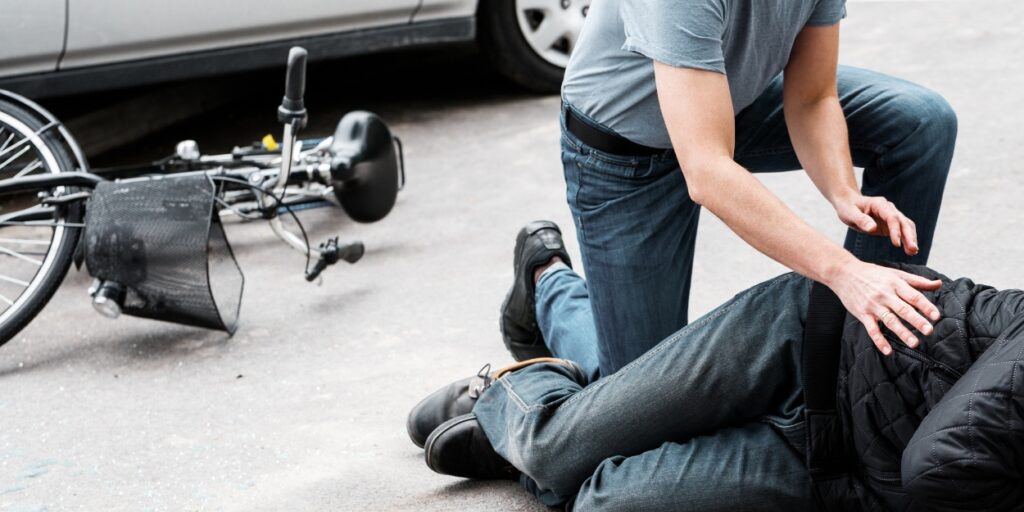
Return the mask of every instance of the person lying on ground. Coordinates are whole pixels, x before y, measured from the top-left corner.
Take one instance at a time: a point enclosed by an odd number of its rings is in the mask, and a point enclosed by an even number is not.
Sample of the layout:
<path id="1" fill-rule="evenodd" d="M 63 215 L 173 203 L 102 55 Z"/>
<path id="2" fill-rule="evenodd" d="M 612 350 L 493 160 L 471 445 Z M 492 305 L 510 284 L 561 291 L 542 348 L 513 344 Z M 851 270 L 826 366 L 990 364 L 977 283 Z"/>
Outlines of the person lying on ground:
<path id="1" fill-rule="evenodd" d="M 414 442 L 424 447 L 427 466 L 438 473 L 476 479 L 514 478 L 546 504 L 571 511 L 900 510 L 962 510 L 1007 511 L 1024 509 L 1024 296 L 1022 290 L 998 290 L 962 278 L 953 280 L 922 266 L 900 265 L 906 279 L 938 280 L 942 285 L 926 295 L 943 313 L 930 335 L 920 334 L 916 350 L 894 341 L 892 355 L 881 354 L 858 320 L 847 313 L 828 289 L 792 272 L 754 286 L 674 334 L 614 374 L 595 381 L 597 343 L 583 279 L 573 272 L 556 226 L 523 228 L 516 249 L 516 279 L 536 300 L 536 321 L 554 357 L 531 360 L 455 382 L 427 397 L 409 413 L 408 430 Z M 831 375 L 814 370 L 829 364 L 807 358 L 831 347 L 836 354 Z M 831 400 L 834 409 L 811 407 L 812 401 Z"/>

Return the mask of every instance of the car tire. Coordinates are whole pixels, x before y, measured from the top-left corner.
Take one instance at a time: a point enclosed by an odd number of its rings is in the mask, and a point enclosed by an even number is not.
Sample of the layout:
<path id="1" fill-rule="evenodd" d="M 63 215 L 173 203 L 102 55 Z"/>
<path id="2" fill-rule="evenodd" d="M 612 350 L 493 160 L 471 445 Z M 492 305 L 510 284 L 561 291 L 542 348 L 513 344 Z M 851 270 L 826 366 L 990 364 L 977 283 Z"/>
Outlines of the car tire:
<path id="1" fill-rule="evenodd" d="M 590 0 L 575 0 L 578 5 L 573 5 L 571 0 L 567 0 L 561 4 L 571 6 L 558 11 L 558 2 L 552 1 L 556 12 L 538 10 L 524 12 L 535 16 L 520 19 L 519 0 L 481 0 L 478 10 L 478 42 L 483 52 L 500 73 L 518 84 L 538 93 L 554 94 L 559 92 L 572 44 L 582 25 Z M 568 34 L 564 41 L 558 40 L 542 54 L 536 41 L 531 42 L 529 33 L 523 33 L 539 26 L 549 20 L 559 23 L 558 29 Z M 548 12 L 551 17 L 545 18 L 544 12 Z"/>

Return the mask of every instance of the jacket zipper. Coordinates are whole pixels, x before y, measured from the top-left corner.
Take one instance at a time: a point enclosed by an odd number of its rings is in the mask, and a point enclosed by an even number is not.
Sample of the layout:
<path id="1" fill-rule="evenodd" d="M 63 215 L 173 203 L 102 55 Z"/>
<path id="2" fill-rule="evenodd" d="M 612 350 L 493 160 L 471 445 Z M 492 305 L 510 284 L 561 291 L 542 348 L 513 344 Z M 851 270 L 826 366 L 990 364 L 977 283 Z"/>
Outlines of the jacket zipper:
<path id="1" fill-rule="evenodd" d="M 935 370 L 937 375 L 948 384 L 952 385 L 962 377 L 963 374 L 945 364 L 923 354 L 916 350 L 904 346 L 900 340 L 896 340 L 892 336 L 886 335 L 887 339 L 895 350 L 902 354 L 917 360 Z"/>

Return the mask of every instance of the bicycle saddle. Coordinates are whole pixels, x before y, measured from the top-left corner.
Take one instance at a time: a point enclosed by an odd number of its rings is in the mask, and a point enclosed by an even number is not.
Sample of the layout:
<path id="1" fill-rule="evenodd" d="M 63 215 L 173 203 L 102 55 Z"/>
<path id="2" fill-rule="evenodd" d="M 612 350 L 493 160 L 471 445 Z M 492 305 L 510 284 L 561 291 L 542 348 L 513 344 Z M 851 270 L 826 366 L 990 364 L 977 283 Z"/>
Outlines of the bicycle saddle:
<path id="1" fill-rule="evenodd" d="M 384 218 L 395 204 L 402 170 L 394 136 L 384 121 L 375 114 L 363 111 L 347 113 L 340 121 L 335 132 L 331 149 L 331 174 L 336 195 L 345 211 L 357 222 L 373 222 Z"/>

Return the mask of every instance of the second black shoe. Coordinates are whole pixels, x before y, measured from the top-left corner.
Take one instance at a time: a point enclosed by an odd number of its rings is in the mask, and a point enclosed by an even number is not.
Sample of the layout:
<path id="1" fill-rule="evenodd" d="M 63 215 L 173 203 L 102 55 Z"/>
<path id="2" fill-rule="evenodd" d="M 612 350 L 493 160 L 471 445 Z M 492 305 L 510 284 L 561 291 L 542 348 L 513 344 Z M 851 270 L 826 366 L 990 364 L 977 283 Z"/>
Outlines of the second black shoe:
<path id="1" fill-rule="evenodd" d="M 430 469 L 440 474 L 481 480 L 494 479 L 516 479 L 519 475 L 519 471 L 496 453 L 477 420 L 475 414 L 469 413 L 452 419 L 442 424 L 431 434 L 426 443 L 425 460 Z"/>
<path id="2" fill-rule="evenodd" d="M 410 411 L 407 421 L 407 432 L 415 445 L 422 448 L 430 434 L 441 424 L 452 418 L 471 412 L 479 395 L 489 387 L 492 381 L 489 364 L 483 367 L 476 376 L 454 382 L 432 393 L 422 400 Z"/>
<path id="3" fill-rule="evenodd" d="M 515 360 L 520 361 L 541 357 L 548 357 L 552 355 L 545 344 L 536 320 L 535 286 L 533 275 L 536 268 L 550 261 L 553 257 L 558 256 L 567 265 L 571 267 L 571 262 L 563 242 L 560 230 L 556 224 L 550 221 L 534 221 L 522 228 L 517 236 L 514 252 L 514 274 L 513 283 L 501 307 L 500 327 L 505 345 Z"/>

